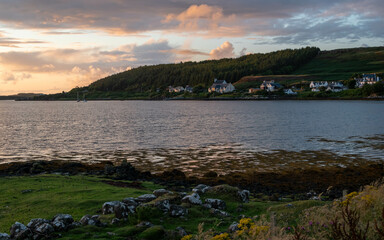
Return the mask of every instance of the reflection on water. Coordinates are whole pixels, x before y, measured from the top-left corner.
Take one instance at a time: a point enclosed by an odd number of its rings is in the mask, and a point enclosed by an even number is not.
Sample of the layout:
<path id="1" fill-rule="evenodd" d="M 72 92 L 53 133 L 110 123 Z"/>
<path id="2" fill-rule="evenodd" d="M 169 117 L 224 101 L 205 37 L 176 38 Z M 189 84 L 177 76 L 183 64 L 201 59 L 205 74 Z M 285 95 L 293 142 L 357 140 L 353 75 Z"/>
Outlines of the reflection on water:
<path id="1" fill-rule="evenodd" d="M 383 120 L 384 102 L 366 101 L 213 101 L 158 101 L 90 102 L 86 103 L 66 102 L 24 102 L 0 101 L 0 162 L 36 160 L 119 161 L 127 159 L 140 168 L 155 172 L 170 168 L 180 168 L 191 173 L 213 170 L 218 172 L 231 171 L 240 171 L 251 168 L 256 168 L 261 171 L 277 167 L 292 167 L 292 165 L 345 165 L 365 159 L 377 161 L 384 160 L 384 124 Z"/>

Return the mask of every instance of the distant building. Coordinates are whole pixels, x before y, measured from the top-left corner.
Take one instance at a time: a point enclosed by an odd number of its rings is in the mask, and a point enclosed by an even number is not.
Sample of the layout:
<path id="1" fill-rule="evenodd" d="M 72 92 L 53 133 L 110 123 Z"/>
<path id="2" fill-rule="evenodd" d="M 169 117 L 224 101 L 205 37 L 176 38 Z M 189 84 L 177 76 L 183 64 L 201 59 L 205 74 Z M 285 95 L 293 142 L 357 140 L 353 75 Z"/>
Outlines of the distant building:
<path id="1" fill-rule="evenodd" d="M 184 90 L 184 87 L 180 86 L 174 87 L 170 86 L 169 85 L 168 90 L 171 94 L 173 92 L 177 93 L 184 92 L 185 88 Z"/>
<path id="2" fill-rule="evenodd" d="M 347 88 L 340 82 L 336 82 L 318 81 L 312 81 L 310 84 L 311 91 L 314 92 L 319 92 L 321 87 L 325 87 L 323 88 L 327 91 L 338 92 L 345 90 Z"/>
<path id="3" fill-rule="evenodd" d="M 284 94 L 289 95 L 297 95 L 297 92 L 295 92 L 291 89 L 284 89 Z"/>
<path id="4" fill-rule="evenodd" d="M 366 84 L 371 84 L 371 85 L 376 83 L 380 81 L 381 80 L 379 76 L 378 77 L 375 73 L 372 73 L 368 74 L 363 74 L 361 78 L 355 78 L 356 82 L 356 87 L 361 88 Z"/>
<path id="5" fill-rule="evenodd" d="M 225 93 L 233 92 L 235 89 L 235 87 L 230 83 L 228 83 L 224 80 L 220 80 L 214 79 L 214 82 L 210 88 L 208 88 L 208 92 L 212 92 Z"/>
<path id="6" fill-rule="evenodd" d="M 265 90 L 269 92 L 272 92 L 277 91 L 282 87 L 279 83 L 275 83 L 274 80 L 270 80 L 272 81 L 263 81 L 263 82 L 260 86 L 260 88 L 261 90 Z"/>
<path id="7" fill-rule="evenodd" d="M 260 88 L 249 88 L 249 93 L 255 93 L 261 90 Z"/>
<path id="8" fill-rule="evenodd" d="M 193 87 L 191 87 L 188 85 L 187 85 L 184 90 L 186 92 L 192 93 L 193 91 Z"/>

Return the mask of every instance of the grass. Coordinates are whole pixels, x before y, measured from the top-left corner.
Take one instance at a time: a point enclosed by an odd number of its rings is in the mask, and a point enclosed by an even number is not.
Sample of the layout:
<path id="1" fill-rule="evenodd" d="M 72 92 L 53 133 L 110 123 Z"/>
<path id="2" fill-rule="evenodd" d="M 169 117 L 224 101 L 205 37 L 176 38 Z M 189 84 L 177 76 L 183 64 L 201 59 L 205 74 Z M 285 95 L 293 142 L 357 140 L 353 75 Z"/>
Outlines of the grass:
<path id="1" fill-rule="evenodd" d="M 79 220 L 84 214 L 96 214 L 104 202 L 114 200 L 121 200 L 129 196 L 135 197 L 150 192 L 159 187 L 151 183 L 143 183 L 144 189 L 120 188 L 103 183 L 101 178 L 86 176 L 72 176 L 70 177 L 58 175 L 39 175 L 41 176 L 21 177 L 2 177 L 0 183 L 0 190 L 1 194 L 0 201 L 0 232 L 8 232 L 11 225 L 16 221 L 26 224 L 33 218 L 45 218 L 50 219 L 55 215 L 61 213 L 71 214 L 75 220 Z"/>
<path id="2" fill-rule="evenodd" d="M 351 77 L 353 73 L 357 73 L 384 72 L 384 66 L 382 63 L 384 59 L 384 47 L 374 47 L 370 48 L 359 48 L 329 51 L 323 52 L 307 64 L 297 70 L 292 74 L 308 74 L 316 78 L 315 80 L 326 80 L 330 81 L 341 80 L 347 80 Z"/>

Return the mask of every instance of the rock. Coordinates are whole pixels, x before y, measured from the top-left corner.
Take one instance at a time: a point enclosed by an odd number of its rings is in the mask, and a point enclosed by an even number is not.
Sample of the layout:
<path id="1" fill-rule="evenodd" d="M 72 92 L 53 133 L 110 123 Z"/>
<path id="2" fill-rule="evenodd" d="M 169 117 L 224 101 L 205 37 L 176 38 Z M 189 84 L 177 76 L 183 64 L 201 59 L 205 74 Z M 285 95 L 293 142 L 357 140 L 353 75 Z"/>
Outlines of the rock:
<path id="1" fill-rule="evenodd" d="M 34 231 L 40 226 L 45 223 L 51 223 L 48 220 L 40 218 L 38 218 L 34 219 L 30 220 L 30 221 L 27 225 L 27 227 L 33 231 Z"/>
<path id="2" fill-rule="evenodd" d="M 196 205 L 201 205 L 202 203 L 202 202 L 198 193 L 193 193 L 193 194 L 185 196 L 186 197 L 182 198 L 182 202 L 187 203 L 188 203 Z"/>
<path id="3" fill-rule="evenodd" d="M 136 207 L 140 204 L 136 202 L 135 199 L 136 198 L 129 197 L 124 199 L 123 198 L 122 202 L 127 205 L 130 206 L 134 206 Z"/>
<path id="4" fill-rule="evenodd" d="M 116 217 L 121 219 L 126 218 L 127 218 L 129 214 L 135 213 L 136 205 L 130 206 L 122 202 L 118 201 L 114 201 L 112 202 L 105 202 L 102 207 L 101 209 L 103 214 L 109 214 L 114 213 Z"/>
<path id="5" fill-rule="evenodd" d="M 170 204 L 169 200 L 159 200 L 161 201 L 156 201 L 155 203 L 155 207 L 156 207 L 162 211 L 164 212 L 168 212 L 170 209 Z"/>
<path id="6" fill-rule="evenodd" d="M 217 216 L 222 217 L 229 217 L 230 215 L 230 214 L 224 211 L 213 208 L 210 210 L 210 214 L 211 213 Z"/>
<path id="7" fill-rule="evenodd" d="M 170 204 L 170 208 L 169 215 L 172 217 L 183 217 L 187 215 L 188 213 L 188 209 L 185 208 L 179 205 L 176 205 L 172 204 L 171 206 Z"/>
<path id="8" fill-rule="evenodd" d="M 181 238 L 187 235 L 188 235 L 184 228 L 180 227 L 177 227 L 176 229 L 177 235 Z"/>
<path id="9" fill-rule="evenodd" d="M 207 209 L 211 209 L 212 207 L 212 205 L 207 203 L 203 204 L 202 203 L 202 207 L 203 207 Z"/>
<path id="10" fill-rule="evenodd" d="M 208 198 L 206 200 L 205 198 L 205 203 L 210 204 L 212 208 L 221 209 L 219 210 L 224 210 L 226 207 L 226 203 L 222 200 L 218 199 L 214 199 Z"/>
<path id="11" fill-rule="evenodd" d="M 154 190 L 153 193 L 156 197 L 159 197 L 166 194 L 171 193 L 173 193 L 165 189 L 156 189 L 158 190 Z"/>
<path id="12" fill-rule="evenodd" d="M 105 202 L 102 207 L 102 213 L 105 214 L 115 214 L 116 217 L 120 219 L 127 218 L 129 214 L 133 214 L 135 211 L 136 206 L 129 206 L 126 204 L 122 202 L 118 201 L 113 201 L 111 202 Z"/>
<path id="13" fill-rule="evenodd" d="M 70 229 L 75 228 L 82 226 L 83 225 L 79 222 L 73 222 L 69 227 Z"/>
<path id="14" fill-rule="evenodd" d="M 48 236 L 55 231 L 54 227 L 49 223 L 44 223 L 40 225 L 34 230 L 38 233 L 44 236 Z"/>
<path id="15" fill-rule="evenodd" d="M 74 221 L 73 217 L 71 215 L 67 214 L 57 214 L 52 220 L 52 224 L 56 231 L 64 231 L 68 229 Z"/>
<path id="16" fill-rule="evenodd" d="M 120 219 L 116 218 L 112 219 L 111 223 L 112 225 L 116 225 L 120 223 Z"/>
<path id="17" fill-rule="evenodd" d="M 125 160 L 123 160 L 120 166 L 116 166 L 115 169 L 116 176 L 118 179 L 135 180 L 137 179 L 140 173 L 129 163 Z"/>
<path id="18" fill-rule="evenodd" d="M 24 224 L 17 222 L 11 226 L 10 231 L 10 237 L 13 239 L 18 240 L 22 240 L 30 238 L 32 235 L 32 234 L 31 230 L 27 228 Z"/>
<path id="19" fill-rule="evenodd" d="M 228 232 L 233 233 L 239 230 L 238 225 L 240 224 L 236 222 L 234 222 L 229 226 L 228 231 Z"/>
<path id="20" fill-rule="evenodd" d="M 80 220 L 80 223 L 85 226 L 86 225 L 100 226 L 102 225 L 99 219 L 99 215 L 92 215 L 94 216 L 88 215 L 83 216 Z"/>
<path id="21" fill-rule="evenodd" d="M 0 233 L 0 240 L 10 240 L 10 236 L 8 234 L 4 233 Z"/>
<path id="22" fill-rule="evenodd" d="M 247 203 L 249 202 L 250 192 L 247 190 L 240 190 L 239 192 L 238 190 L 238 195 L 242 202 Z"/>
<path id="23" fill-rule="evenodd" d="M 191 190 L 194 192 L 199 194 L 203 194 L 212 187 L 202 184 L 200 184 L 193 189 Z"/>
<path id="24" fill-rule="evenodd" d="M 157 198 L 154 194 L 145 194 L 143 195 L 142 195 L 136 198 L 137 201 L 141 203 L 146 203 L 151 201 Z"/>
<path id="25" fill-rule="evenodd" d="M 144 221 L 142 222 L 140 222 L 140 223 L 136 225 L 136 227 L 141 228 L 149 228 L 154 226 L 155 225 L 150 222 Z"/>

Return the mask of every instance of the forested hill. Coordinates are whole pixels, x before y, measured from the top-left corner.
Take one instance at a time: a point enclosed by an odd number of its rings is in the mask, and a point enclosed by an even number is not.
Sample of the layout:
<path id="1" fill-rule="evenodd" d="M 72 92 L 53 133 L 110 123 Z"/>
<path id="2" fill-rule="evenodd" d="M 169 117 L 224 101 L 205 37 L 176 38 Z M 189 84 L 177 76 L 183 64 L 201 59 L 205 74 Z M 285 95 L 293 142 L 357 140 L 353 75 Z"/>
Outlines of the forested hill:
<path id="1" fill-rule="evenodd" d="M 290 74 L 301 66 L 309 62 L 319 53 L 320 49 L 315 47 L 305 47 L 307 48 L 282 50 L 264 54 L 252 54 L 232 59 L 210 60 L 199 62 L 189 62 L 174 64 L 166 64 L 150 66 L 144 66 L 136 68 L 101 79 L 91 84 L 88 88 L 91 91 L 115 91 L 142 92 L 153 91 L 158 88 L 163 89 L 168 86 L 184 86 L 186 85 L 207 87 L 211 85 L 214 78 L 223 79 L 233 83 L 245 76 L 256 75 Z"/>

